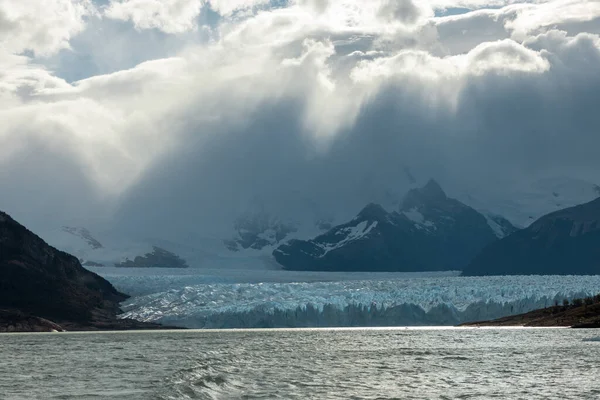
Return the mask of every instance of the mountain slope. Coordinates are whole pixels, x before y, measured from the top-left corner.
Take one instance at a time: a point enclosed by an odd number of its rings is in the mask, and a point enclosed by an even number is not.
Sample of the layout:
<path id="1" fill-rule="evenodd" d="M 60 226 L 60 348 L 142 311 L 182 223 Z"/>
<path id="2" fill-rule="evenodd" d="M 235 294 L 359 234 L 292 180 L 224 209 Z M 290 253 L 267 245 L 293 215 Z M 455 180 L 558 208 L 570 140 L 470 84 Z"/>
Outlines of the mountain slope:
<path id="1" fill-rule="evenodd" d="M 403 236 L 408 241 L 413 235 L 417 235 L 417 230 L 409 220 L 397 213 L 387 213 L 380 205 L 370 204 L 359 213 L 356 218 L 345 224 L 334 227 L 326 233 L 312 240 L 293 240 L 277 248 L 273 253 L 277 262 L 289 270 L 360 271 L 368 270 L 372 271 L 407 270 L 414 268 L 421 270 L 427 267 L 420 264 L 417 246 L 416 242 L 405 250 L 397 238 Z"/>
<path id="2" fill-rule="evenodd" d="M 542 274 L 547 275 L 556 274 L 560 275 L 571 274 L 600 274 L 600 198 L 588 203 L 554 212 L 541 218 L 528 227 L 486 247 L 463 271 L 463 275 L 515 275 Z"/>
<path id="3" fill-rule="evenodd" d="M 436 264 L 447 266 L 443 268 L 458 269 L 467 262 L 483 248 L 488 244 L 494 242 L 499 236 L 498 229 L 492 226 L 486 217 L 474 209 L 455 199 L 448 197 L 436 181 L 430 180 L 423 188 L 409 190 L 402 203 L 400 213 L 415 223 L 415 225 L 433 241 L 428 250 L 434 252 L 431 256 Z M 501 223 L 511 226 L 509 222 L 505 220 Z M 507 227 L 503 229 L 511 229 Z"/>
<path id="4" fill-rule="evenodd" d="M 119 311 L 119 303 L 129 297 L 119 292 L 106 280 L 82 267 L 77 258 L 47 245 L 44 241 L 4 213 L 0 211 L 0 310 L 4 320 L 13 322 L 12 329 L 20 330 L 19 326 L 27 328 L 39 322 L 47 328 L 52 326 L 46 319 L 51 320 L 61 325 L 117 329 L 136 325 L 133 321 L 117 321 L 116 316 Z M 142 328 L 144 324 L 137 324 L 137 328 Z"/>
<path id="5" fill-rule="evenodd" d="M 356 271 L 428 271 L 457 269 L 466 263 L 486 245 L 498 239 L 485 217 L 470 207 L 448 197 L 437 183 L 432 180 L 422 188 L 410 190 L 405 197 L 399 212 L 389 213 L 380 206 L 375 204 L 368 205 L 351 221 L 345 224 L 336 226 L 327 232 L 311 240 L 293 240 L 278 247 L 273 253 L 275 260 L 286 269 L 295 270 Z"/>

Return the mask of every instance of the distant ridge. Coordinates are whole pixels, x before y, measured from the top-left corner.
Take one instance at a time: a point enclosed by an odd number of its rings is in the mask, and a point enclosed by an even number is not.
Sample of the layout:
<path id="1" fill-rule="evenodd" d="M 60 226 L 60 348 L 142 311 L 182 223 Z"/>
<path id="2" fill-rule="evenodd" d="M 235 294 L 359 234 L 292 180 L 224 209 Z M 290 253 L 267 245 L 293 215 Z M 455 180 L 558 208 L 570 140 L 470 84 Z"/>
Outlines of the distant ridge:
<path id="1" fill-rule="evenodd" d="M 466 276 L 481 275 L 531 275 L 600 274 L 600 198 L 587 203 L 554 212 L 542 217 L 525 229 L 518 231 L 495 243 L 489 244 L 464 270 L 462 274 Z"/>

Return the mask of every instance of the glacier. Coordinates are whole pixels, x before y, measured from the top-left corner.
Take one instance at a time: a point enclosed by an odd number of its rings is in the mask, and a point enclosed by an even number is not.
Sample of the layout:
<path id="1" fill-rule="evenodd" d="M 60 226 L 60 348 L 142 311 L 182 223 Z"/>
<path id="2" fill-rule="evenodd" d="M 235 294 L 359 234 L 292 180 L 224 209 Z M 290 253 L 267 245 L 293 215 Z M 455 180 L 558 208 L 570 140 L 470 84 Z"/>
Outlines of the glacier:
<path id="1" fill-rule="evenodd" d="M 169 275 L 106 276 L 117 288 L 136 295 L 122 305 L 122 317 L 192 328 L 276 328 L 309 327 L 408 326 L 444 326 L 503 317 L 553 305 L 569 299 L 600 293 L 600 276 L 522 276 L 460 277 L 447 273 L 422 275 L 410 274 L 366 274 L 350 276 L 350 280 L 342 280 L 339 276 L 331 277 L 338 280 L 326 280 L 327 274 L 312 275 L 312 280 L 296 281 L 232 282 L 230 278 L 206 275 Z M 281 275 L 281 271 L 273 271 L 273 278 Z"/>

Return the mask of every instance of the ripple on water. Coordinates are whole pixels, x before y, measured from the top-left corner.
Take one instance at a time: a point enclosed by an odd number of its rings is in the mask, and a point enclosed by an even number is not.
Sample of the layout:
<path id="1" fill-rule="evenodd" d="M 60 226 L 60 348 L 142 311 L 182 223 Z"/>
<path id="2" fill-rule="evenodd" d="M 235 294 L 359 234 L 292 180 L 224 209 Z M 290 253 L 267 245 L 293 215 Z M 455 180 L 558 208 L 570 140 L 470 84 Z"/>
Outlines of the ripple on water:
<path id="1" fill-rule="evenodd" d="M 570 330 L 412 330 L 381 330 L 299 330 L 195 332 L 191 331 L 169 332 L 70 334 L 52 335 L 8 335 L 0 337 L 0 392 L 6 400 L 43 399 L 227 399 L 459 399 L 525 398 L 530 399 L 600 399 L 599 367 L 600 349 L 586 331 Z"/>

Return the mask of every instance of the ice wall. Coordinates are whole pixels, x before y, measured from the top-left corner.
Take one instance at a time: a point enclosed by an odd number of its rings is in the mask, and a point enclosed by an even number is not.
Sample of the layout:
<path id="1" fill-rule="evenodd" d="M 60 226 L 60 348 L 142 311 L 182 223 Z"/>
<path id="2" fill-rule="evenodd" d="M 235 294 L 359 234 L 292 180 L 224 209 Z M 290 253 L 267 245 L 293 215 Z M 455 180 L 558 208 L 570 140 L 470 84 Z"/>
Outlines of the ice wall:
<path id="1" fill-rule="evenodd" d="M 123 308 L 125 317 L 195 328 L 304 327 L 454 325 L 465 322 L 490 319 L 521 313 L 552 305 L 565 299 L 600 293 L 600 276 L 541 276 L 479 277 L 445 277 L 323 282 L 275 283 L 245 283 L 241 284 L 221 283 L 195 284 L 135 297 L 124 304 Z M 142 285 L 145 278 L 136 276 L 136 284 Z M 173 281 L 167 281 L 167 286 L 172 287 Z M 152 284 L 157 288 L 156 276 Z"/>

